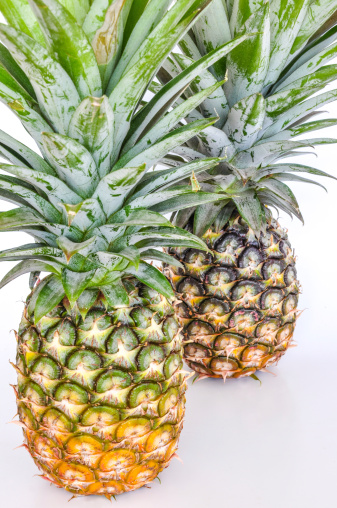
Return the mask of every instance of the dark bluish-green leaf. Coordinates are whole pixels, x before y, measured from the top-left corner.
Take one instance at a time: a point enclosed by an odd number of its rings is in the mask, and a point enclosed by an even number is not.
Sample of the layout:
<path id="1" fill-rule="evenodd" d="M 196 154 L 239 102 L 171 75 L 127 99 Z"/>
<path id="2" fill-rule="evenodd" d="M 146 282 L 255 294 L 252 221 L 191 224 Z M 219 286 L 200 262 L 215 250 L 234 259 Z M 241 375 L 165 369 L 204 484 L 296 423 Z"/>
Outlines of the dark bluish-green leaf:
<path id="1" fill-rule="evenodd" d="M 215 204 L 211 203 L 205 204 L 197 207 L 194 216 L 193 233 L 201 238 L 212 225 L 226 202 L 221 201 Z"/>
<path id="2" fill-rule="evenodd" d="M 12 268 L 3 278 L 0 283 L 0 288 L 4 287 L 5 285 L 14 280 L 21 275 L 35 271 L 42 272 L 50 272 L 58 274 L 60 273 L 60 268 L 56 263 L 39 261 L 40 260 L 24 260 L 19 263 Z"/>
<path id="3" fill-rule="evenodd" d="M 56 275 L 52 275 L 47 281 L 39 292 L 34 308 L 34 321 L 36 325 L 42 317 L 46 316 L 52 309 L 59 304 L 65 295 L 65 292 L 61 280 Z"/>
<path id="4" fill-rule="evenodd" d="M 128 267 L 127 272 L 128 273 L 135 276 L 137 279 L 149 287 L 157 291 L 167 298 L 170 299 L 174 297 L 174 293 L 170 284 L 167 278 L 156 268 L 152 266 L 145 262 L 141 261 L 138 270 L 133 267 Z"/>
<path id="5" fill-rule="evenodd" d="M 71 305 L 73 306 L 82 293 L 86 288 L 90 281 L 91 281 L 95 271 L 94 270 L 86 272 L 75 272 L 65 268 L 62 271 L 62 283 L 65 293 L 69 300 Z"/>
<path id="6" fill-rule="evenodd" d="M 117 282 L 108 286 L 101 286 L 100 289 L 104 295 L 109 305 L 114 308 L 125 307 L 129 306 L 129 296 L 122 283 L 122 281 L 117 281 Z"/>
<path id="7" fill-rule="evenodd" d="M 175 266 L 178 268 L 184 269 L 184 265 L 177 260 L 176 258 L 158 250 L 154 249 L 148 249 L 146 250 L 141 252 L 141 256 L 140 256 L 142 260 L 152 260 L 159 261 L 163 263 L 166 263 L 170 265 Z"/>
<path id="8" fill-rule="evenodd" d="M 242 218 L 246 221 L 256 234 L 259 234 L 265 217 L 262 205 L 256 194 L 255 190 L 248 190 L 238 196 L 233 198 L 233 200 Z"/>

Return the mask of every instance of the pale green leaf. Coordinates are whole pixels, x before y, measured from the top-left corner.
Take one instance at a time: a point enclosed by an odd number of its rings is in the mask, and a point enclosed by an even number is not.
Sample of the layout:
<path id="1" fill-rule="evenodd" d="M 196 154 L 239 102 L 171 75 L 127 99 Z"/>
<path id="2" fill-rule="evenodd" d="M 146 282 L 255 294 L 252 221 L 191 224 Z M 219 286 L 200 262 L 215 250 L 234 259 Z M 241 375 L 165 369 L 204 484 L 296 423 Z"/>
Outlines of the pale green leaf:
<path id="1" fill-rule="evenodd" d="M 23 71 L 13 58 L 11 54 L 6 47 L 2 44 L 0 44 L 0 63 L 10 74 L 28 93 L 33 99 L 36 99 L 35 93 L 33 88 L 29 80 Z"/>
<path id="2" fill-rule="evenodd" d="M 47 221 L 54 222 L 60 222 L 62 217 L 61 213 L 52 205 L 35 191 L 17 183 L 16 179 L 4 175 L 0 175 L 0 189 L 15 194 L 13 195 L 20 198 L 27 204 L 28 204 L 43 216 Z"/>
<path id="3" fill-rule="evenodd" d="M 164 190 L 184 179 L 188 177 L 194 172 L 195 175 L 210 169 L 216 166 L 224 160 L 221 158 L 205 158 L 205 159 L 194 161 L 190 163 L 182 165 L 174 169 L 169 169 L 161 171 L 154 171 L 146 175 L 147 178 L 141 181 L 133 194 L 133 199 L 139 196 L 143 196 L 155 191 L 160 188 L 160 190 Z"/>
<path id="4" fill-rule="evenodd" d="M 229 20 L 222 0 L 213 0 L 209 6 L 205 10 L 194 25 L 193 30 L 198 47 L 201 54 L 204 55 L 226 43 L 232 39 L 231 33 L 229 25 Z M 226 62 L 224 57 L 214 64 L 213 69 L 214 74 L 217 79 L 221 80 L 225 77 L 226 69 Z"/>
<path id="5" fill-rule="evenodd" d="M 307 14 L 307 10 L 311 0 L 273 0 L 270 4 L 271 32 L 271 49 L 270 62 L 267 76 L 264 85 L 268 85 L 276 81 L 281 72 L 284 68 L 289 56 L 293 44 Z"/>
<path id="6" fill-rule="evenodd" d="M 134 0 L 128 20 L 127 27 L 123 38 L 128 38 L 127 43 L 112 77 L 110 85 L 113 89 L 117 84 L 133 56 L 141 46 L 146 39 L 161 20 L 166 12 L 167 8 L 171 2 L 171 0 L 146 0 L 143 2 L 140 0 Z M 137 18 L 137 24 L 135 22 Z"/>
<path id="7" fill-rule="evenodd" d="M 195 135 L 215 122 L 216 118 L 211 119 L 204 119 L 196 121 L 178 128 L 169 133 L 156 143 L 146 150 L 133 157 L 133 151 L 131 150 L 124 155 L 117 163 L 114 167 L 113 171 L 122 167 L 136 166 L 142 163 L 146 164 L 146 169 L 149 169 L 157 162 L 169 152 L 178 146 L 183 144 Z"/>
<path id="8" fill-rule="evenodd" d="M 111 165 L 111 156 L 113 151 L 114 129 L 113 114 L 108 98 L 104 96 L 101 98 L 88 97 L 81 103 L 75 112 L 71 120 L 69 128 L 69 136 L 83 145 L 91 154 L 96 163 L 100 178 L 102 178 L 110 171 Z"/>
<path id="9" fill-rule="evenodd" d="M 109 216 L 121 208 L 128 195 L 137 184 L 139 180 L 144 173 L 145 169 L 145 164 L 138 167 L 132 167 L 122 168 L 112 172 L 102 179 L 97 188 L 93 196 L 100 204 L 107 216 Z"/>
<path id="10" fill-rule="evenodd" d="M 200 60 L 194 63 L 187 69 L 178 76 L 165 85 L 149 102 L 138 114 L 132 122 L 129 138 L 139 139 L 142 134 L 149 124 L 155 119 L 160 119 L 172 104 L 183 92 L 188 84 L 192 82 L 196 77 L 213 64 L 220 58 L 226 55 L 246 39 L 249 35 L 245 34 L 222 46 L 206 55 Z"/>
<path id="11" fill-rule="evenodd" d="M 105 90 L 109 82 L 114 69 L 122 52 L 124 31 L 127 19 L 133 0 L 114 0 L 107 10 L 103 24 L 97 31 L 94 36 L 92 41 L 92 45 L 100 71 L 103 86 L 103 90 Z"/>
<path id="12" fill-rule="evenodd" d="M 35 152 L 17 140 L 6 133 L 0 129 L 0 145 L 3 150 L 4 146 L 6 149 L 15 155 L 16 158 L 20 158 L 23 164 L 43 173 L 54 175 L 56 174 L 52 167 L 48 165 L 46 161 Z"/>
<path id="13" fill-rule="evenodd" d="M 134 226 L 138 225 L 143 226 L 171 226 L 171 224 L 166 218 L 159 214 L 145 209 L 133 210 L 127 213 L 126 208 L 110 216 L 108 220 L 108 224 L 112 226 Z"/>
<path id="14" fill-rule="evenodd" d="M 47 194 L 50 201 L 57 207 L 59 203 L 76 204 L 80 203 L 82 199 L 79 195 L 74 192 L 63 182 L 59 179 L 51 175 L 47 175 L 31 169 L 10 165 L 1 164 L 0 169 L 1 169 L 16 176 L 40 189 Z"/>
<path id="15" fill-rule="evenodd" d="M 62 4 L 72 15 L 77 21 L 80 26 L 84 21 L 89 10 L 91 2 L 91 0 L 58 0 L 60 4 Z"/>
<path id="16" fill-rule="evenodd" d="M 291 52 L 292 55 L 299 51 L 315 33 L 319 27 L 323 25 L 337 9 L 337 0 L 312 0 L 309 6 L 309 8 L 304 21 L 300 29 L 292 47 Z"/>
<path id="17" fill-rule="evenodd" d="M 270 30 L 269 7 L 269 2 L 267 2 L 246 21 L 242 33 L 256 33 L 256 35 L 250 37 L 238 47 L 233 50 L 227 58 L 227 63 L 228 81 L 225 83 L 224 88 L 230 107 L 249 95 L 260 92 L 266 77 L 269 66 L 270 50 Z"/>
<path id="18" fill-rule="evenodd" d="M 102 94 L 102 87 L 100 75 L 97 62 L 93 50 L 82 29 L 76 22 L 70 13 L 56 0 L 30 0 L 31 4 L 44 32 L 48 44 L 50 48 L 55 54 L 63 67 L 72 79 L 82 99 L 88 96 L 100 97 Z"/>
<path id="19" fill-rule="evenodd" d="M 27 207 L 20 207 L 22 208 L 17 208 L 4 212 L 0 212 L 0 231 L 6 231 L 13 230 L 27 226 L 39 226 L 45 224 L 45 219 L 39 214 L 33 210 Z"/>
<path id="20" fill-rule="evenodd" d="M 27 0 L 2 0 L 0 6 L 0 10 L 10 25 L 20 31 L 33 38 L 42 45 L 46 44 L 41 30 L 37 20 Z"/>
<path id="21" fill-rule="evenodd" d="M 77 193 L 84 198 L 91 197 L 99 182 L 99 176 L 95 161 L 87 149 L 82 145 L 76 141 L 68 137 L 57 134 L 49 133 L 44 133 L 42 137 L 44 148 L 49 161 L 56 171 L 60 179 L 64 180 L 70 189 Z"/>
<path id="22" fill-rule="evenodd" d="M 290 126 L 294 123 L 302 119 L 304 121 L 308 114 L 312 112 L 316 109 L 336 100 L 337 94 L 337 90 L 332 90 L 334 91 L 329 91 L 307 100 L 291 108 L 285 113 L 276 121 L 268 128 L 266 130 L 263 136 L 264 139 L 271 137 Z"/>
<path id="23" fill-rule="evenodd" d="M 225 125 L 224 130 L 230 140 L 239 151 L 244 150 L 251 147 L 256 141 L 264 123 L 266 111 L 266 102 L 262 94 L 255 94 L 251 96 L 243 99 L 233 106 L 229 112 L 227 121 Z"/>
<path id="24" fill-rule="evenodd" d="M 34 88 L 40 106 L 42 110 L 48 117 L 59 133 L 67 133 L 69 123 L 72 115 L 79 103 L 79 96 L 70 78 L 60 64 L 52 58 L 45 48 L 26 35 L 6 25 L 0 25 L 0 38 L 6 45 L 16 60 L 20 65 L 30 80 Z"/>
<path id="25" fill-rule="evenodd" d="M 50 126 L 35 109 L 37 105 L 32 99 L 30 95 L 22 88 L 8 72 L 7 70 L 0 65 L 0 101 L 10 108 L 10 109 L 20 120 L 24 126 L 37 143 L 41 149 L 42 145 L 41 140 L 41 132 L 50 130 Z"/>

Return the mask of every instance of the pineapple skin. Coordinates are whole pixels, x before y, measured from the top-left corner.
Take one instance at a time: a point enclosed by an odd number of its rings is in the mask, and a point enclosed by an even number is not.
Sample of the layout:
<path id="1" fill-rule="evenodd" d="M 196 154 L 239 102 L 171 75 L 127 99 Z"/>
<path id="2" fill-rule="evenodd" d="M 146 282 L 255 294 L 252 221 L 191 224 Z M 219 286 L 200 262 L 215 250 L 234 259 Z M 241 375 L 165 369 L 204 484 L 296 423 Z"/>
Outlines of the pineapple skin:
<path id="1" fill-rule="evenodd" d="M 170 254 L 176 257 L 184 265 L 185 270 L 166 265 L 165 271 L 175 290 L 179 302 L 176 307 L 176 315 L 184 331 L 184 357 L 189 367 L 196 372 L 199 377 L 226 378 L 238 378 L 249 376 L 278 362 L 292 344 L 294 331 L 298 315 L 298 307 L 299 284 L 297 278 L 294 255 L 285 230 L 273 219 L 268 220 L 266 234 L 261 234 L 259 241 L 243 219 L 237 215 L 219 233 L 213 228 L 209 229 L 203 238 L 211 252 L 207 253 L 192 249 L 169 249 Z"/>
<path id="2" fill-rule="evenodd" d="M 109 308 L 101 293 L 96 299 L 84 292 L 87 301 L 94 299 L 87 311 L 70 311 L 69 302 L 65 299 L 34 326 L 34 291 L 27 300 L 18 334 L 17 362 L 18 382 L 16 389 L 18 411 L 26 445 L 35 463 L 42 472 L 42 477 L 76 495 L 105 495 L 109 500 L 112 496 L 140 488 L 155 479 L 160 472 L 168 466 L 176 451 L 185 411 L 186 372 L 182 371 L 182 351 L 180 330 L 172 306 L 165 297 L 136 281 L 128 281 L 124 284 L 130 297 L 130 307 Z"/>

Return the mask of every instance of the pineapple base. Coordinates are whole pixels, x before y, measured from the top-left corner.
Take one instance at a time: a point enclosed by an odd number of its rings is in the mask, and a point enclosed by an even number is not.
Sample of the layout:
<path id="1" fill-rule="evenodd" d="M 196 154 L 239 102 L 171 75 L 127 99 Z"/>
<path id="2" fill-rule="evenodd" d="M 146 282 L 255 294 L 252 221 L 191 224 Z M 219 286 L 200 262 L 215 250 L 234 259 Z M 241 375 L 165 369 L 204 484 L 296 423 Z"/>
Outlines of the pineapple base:
<path id="1" fill-rule="evenodd" d="M 34 326 L 34 291 L 28 300 L 19 329 L 17 362 L 18 384 L 16 388 L 18 411 L 26 446 L 45 479 L 75 495 L 104 495 L 108 497 L 137 489 L 154 480 L 161 471 L 168 466 L 176 451 L 185 411 L 186 372 L 182 372 L 182 352 L 180 331 L 171 304 L 156 292 L 131 279 L 124 284 L 131 299 L 128 307 L 110 308 L 102 295 L 96 291 L 86 291 L 72 311 L 66 298 Z M 84 308 L 81 304 L 85 300 L 88 305 Z"/>
<path id="2" fill-rule="evenodd" d="M 278 222 L 272 219 L 268 222 L 267 231 L 258 241 L 253 232 L 237 214 L 220 233 L 210 228 L 203 238 L 212 252 L 208 253 L 192 249 L 170 249 L 169 252 L 184 265 L 185 270 L 171 266 L 164 269 L 174 288 L 179 302 L 176 307 L 176 314 L 184 332 L 184 357 L 189 367 L 196 372 L 199 377 L 228 378 L 237 378 L 254 375 L 256 371 L 263 371 L 269 366 L 278 362 L 292 344 L 295 326 L 298 315 L 297 311 L 299 288 L 295 266 L 295 259 L 285 231 L 280 226 Z"/>

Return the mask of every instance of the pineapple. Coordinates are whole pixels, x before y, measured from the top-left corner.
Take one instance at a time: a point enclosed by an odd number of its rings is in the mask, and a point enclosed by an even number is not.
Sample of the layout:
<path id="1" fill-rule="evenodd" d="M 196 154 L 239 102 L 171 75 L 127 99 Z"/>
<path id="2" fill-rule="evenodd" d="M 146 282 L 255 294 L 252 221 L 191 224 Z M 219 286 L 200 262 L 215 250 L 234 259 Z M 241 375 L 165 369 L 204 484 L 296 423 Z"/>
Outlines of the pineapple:
<path id="1" fill-rule="evenodd" d="M 188 186 L 175 185 L 191 175 L 202 173 L 220 162 L 214 157 L 183 164 L 158 172 L 148 172 L 161 158 L 215 122 L 218 118 L 202 119 L 180 127 L 179 122 L 220 86 L 215 83 L 180 106 L 171 107 L 191 81 L 248 37 L 241 35 L 191 66 L 158 94 L 152 92 L 154 105 L 142 115 L 144 94 L 150 89 L 154 75 L 209 2 L 200 0 L 162 0 L 114 0 L 110 1 L 2 0 L 0 9 L 9 24 L 0 24 L 0 99 L 18 117 L 37 145 L 41 155 L 0 130 L 0 156 L 8 162 L 0 164 L 0 196 L 17 207 L 0 214 L 0 231 L 23 231 L 33 238 L 33 242 L 0 252 L 0 261 L 20 261 L 2 280 L 1 287 L 22 274 L 30 273 L 30 291 L 17 335 L 17 406 L 26 446 L 45 479 L 76 495 L 98 494 L 109 497 L 139 488 L 151 481 L 168 465 L 176 450 L 184 415 L 186 374 L 183 370 L 180 330 L 173 311 L 174 294 L 167 278 L 148 261 L 170 261 L 168 255 L 158 250 L 158 246 L 207 249 L 203 241 L 183 229 L 176 228 L 162 215 L 217 199 L 214 192 L 196 192 Z M 48 274 L 40 281 L 40 272 Z"/>
<path id="2" fill-rule="evenodd" d="M 327 0 L 314 1 L 214 0 L 180 43 L 181 52 L 171 54 L 158 74 L 159 81 L 164 85 L 202 56 L 209 55 L 224 43 L 248 32 L 253 36 L 198 76 L 177 102 L 181 105 L 206 87 L 219 81 L 222 85 L 185 119 L 188 123 L 218 114 L 217 122 L 186 142 L 175 154 L 162 159 L 168 166 L 206 156 L 225 157 L 218 167 L 193 180 L 193 185 L 203 191 L 218 193 L 219 201 L 176 212 L 173 223 L 204 239 L 212 253 L 186 248 L 169 249 L 173 257 L 184 265 L 183 270 L 175 266 L 167 267 L 166 273 L 172 282 L 179 300 L 177 313 L 184 330 L 184 348 L 186 361 L 199 377 L 227 378 L 254 377 L 256 372 L 276 363 L 292 344 L 298 312 L 299 283 L 297 279 L 294 255 L 286 232 L 272 216 L 271 208 L 283 211 L 302 220 L 297 201 L 287 182 L 317 183 L 303 177 L 303 173 L 328 177 L 326 173 L 302 164 L 280 160 L 301 155 L 300 149 L 337 141 L 329 138 L 306 139 L 307 134 L 336 124 L 337 119 L 313 119 L 322 112 L 315 110 L 337 99 L 337 90 L 321 91 L 324 87 L 337 79 L 337 66 L 329 61 L 337 56 L 337 1 Z"/>

